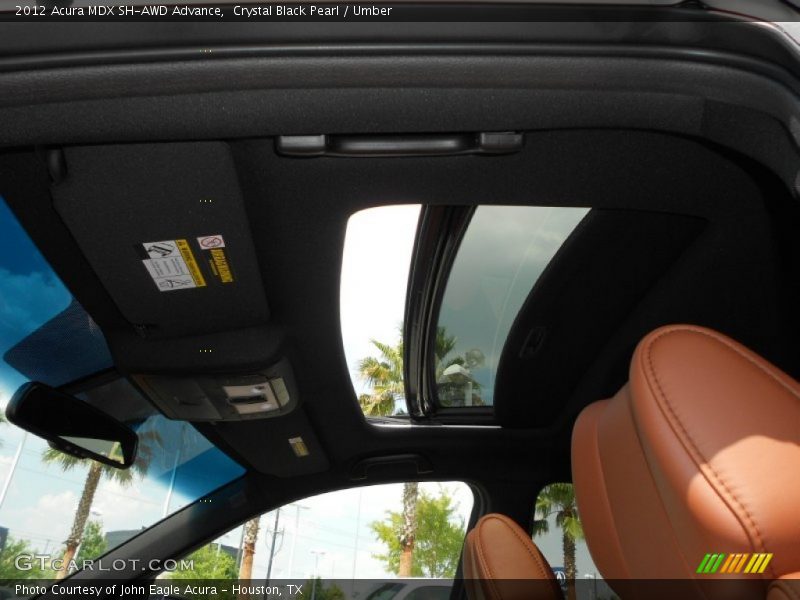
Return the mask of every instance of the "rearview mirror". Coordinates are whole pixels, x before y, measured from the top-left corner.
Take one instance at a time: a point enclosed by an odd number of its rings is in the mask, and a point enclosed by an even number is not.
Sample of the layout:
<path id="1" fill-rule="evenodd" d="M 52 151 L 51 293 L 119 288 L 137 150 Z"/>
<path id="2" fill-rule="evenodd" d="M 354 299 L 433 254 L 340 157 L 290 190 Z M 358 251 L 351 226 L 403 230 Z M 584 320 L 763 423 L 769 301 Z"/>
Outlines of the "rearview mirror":
<path id="1" fill-rule="evenodd" d="M 6 416 L 9 422 L 46 440 L 57 450 L 79 458 L 88 458 L 121 469 L 129 468 L 135 460 L 138 436 L 132 429 L 84 401 L 43 384 L 35 382 L 29 382 L 20 387 L 10 400 L 6 410 Z"/>

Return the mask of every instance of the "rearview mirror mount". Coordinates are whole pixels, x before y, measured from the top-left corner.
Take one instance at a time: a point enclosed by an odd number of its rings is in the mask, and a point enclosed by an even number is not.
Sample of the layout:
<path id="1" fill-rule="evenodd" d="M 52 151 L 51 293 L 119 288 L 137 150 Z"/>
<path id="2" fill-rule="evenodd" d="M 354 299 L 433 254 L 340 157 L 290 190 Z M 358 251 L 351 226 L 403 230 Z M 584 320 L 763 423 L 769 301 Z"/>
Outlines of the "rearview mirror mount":
<path id="1" fill-rule="evenodd" d="M 94 460 L 116 468 L 127 469 L 134 463 L 139 438 L 131 428 L 86 402 L 44 384 L 36 382 L 29 382 L 20 387 L 10 400 L 6 410 L 6 416 L 9 422 L 48 441 L 53 448 L 72 456 Z"/>

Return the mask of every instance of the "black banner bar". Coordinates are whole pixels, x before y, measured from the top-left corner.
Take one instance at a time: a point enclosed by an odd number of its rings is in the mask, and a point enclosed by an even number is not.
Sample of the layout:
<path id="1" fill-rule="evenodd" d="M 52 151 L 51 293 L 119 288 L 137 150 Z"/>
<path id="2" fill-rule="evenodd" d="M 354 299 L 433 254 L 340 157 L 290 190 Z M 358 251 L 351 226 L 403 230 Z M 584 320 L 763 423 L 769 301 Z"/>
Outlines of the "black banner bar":
<path id="1" fill-rule="evenodd" d="M 62 1 L 56 5 L 10 4 L 3 1 L 0 20 L 33 22 L 52 21 L 64 22 L 79 21 L 117 22 L 122 21 L 155 22 L 160 21 L 252 22 L 547 22 L 676 22 L 720 20 L 720 14 L 693 7 L 635 7 L 604 6 L 558 7 L 519 3 L 428 3 L 414 2 L 402 3 L 277 2 L 241 4 L 230 3 L 224 4 L 94 4 L 90 6 L 74 6 Z"/>

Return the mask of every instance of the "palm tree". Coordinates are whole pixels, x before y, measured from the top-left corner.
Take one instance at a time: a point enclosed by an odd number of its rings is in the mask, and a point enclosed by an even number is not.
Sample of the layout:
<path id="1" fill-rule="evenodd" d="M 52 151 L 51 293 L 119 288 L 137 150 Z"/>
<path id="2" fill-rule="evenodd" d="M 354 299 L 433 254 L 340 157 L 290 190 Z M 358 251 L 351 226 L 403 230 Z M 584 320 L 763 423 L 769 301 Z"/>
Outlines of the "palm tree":
<path id="1" fill-rule="evenodd" d="M 378 358 L 372 356 L 362 359 L 358 364 L 359 376 L 372 388 L 371 393 L 359 395 L 359 402 L 365 415 L 372 416 L 386 416 L 394 413 L 396 402 L 404 396 L 403 369 L 403 345 L 402 340 L 393 346 L 373 339 L 371 343 L 379 354 Z M 418 495 L 418 482 L 405 482 L 403 490 L 403 527 L 400 535 L 401 555 L 398 577 L 412 577 L 413 551 L 417 527 L 416 510 Z"/>
<path id="2" fill-rule="evenodd" d="M 371 416 L 385 416 L 390 415 L 394 412 L 396 401 L 404 396 L 403 369 L 403 344 L 401 340 L 395 347 L 373 339 L 369 341 L 379 353 L 379 358 L 372 356 L 360 360 L 357 367 L 359 375 L 372 389 L 370 394 L 363 394 L 358 398 L 364 414 Z"/>
<path id="3" fill-rule="evenodd" d="M 386 416 L 394 413 L 396 403 L 403 398 L 405 391 L 403 376 L 403 339 L 393 346 L 373 339 L 369 342 L 378 352 L 378 357 L 371 356 L 360 360 L 357 367 L 359 375 L 371 388 L 371 393 L 359 395 L 359 403 L 365 415 L 372 416 Z M 403 526 L 399 539 L 402 548 L 398 576 L 402 577 L 412 577 L 413 553 L 417 528 L 417 506 L 419 490 L 417 482 L 405 482 L 403 490 Z M 460 360 L 462 365 L 465 359 L 455 358 L 445 364 L 445 360 L 455 347 L 457 338 L 448 335 L 443 327 L 438 327 L 437 331 L 434 350 L 436 367 L 439 371 Z"/>
<path id="4" fill-rule="evenodd" d="M 54 448 L 49 448 L 44 451 L 42 458 L 45 463 L 56 464 L 65 472 L 89 463 L 89 468 L 70 532 L 65 542 L 65 550 L 62 558 L 63 563 L 56 575 L 56 579 L 63 579 L 69 572 L 70 563 L 74 558 L 82 540 L 91 508 L 101 478 L 116 482 L 123 487 L 128 487 L 134 482 L 135 476 L 144 477 L 150 465 L 153 455 L 153 442 L 161 442 L 157 432 L 145 432 L 140 434 L 136 462 L 128 469 L 121 469 L 89 459 L 82 459 L 64 453 Z M 112 452 L 120 452 L 118 445 Z"/>
<path id="5" fill-rule="evenodd" d="M 545 487 L 539 495 L 536 502 L 535 513 L 536 519 L 534 520 L 533 531 L 534 536 L 546 534 L 549 530 L 549 518 L 555 514 L 555 522 L 562 532 L 563 561 L 567 583 L 568 600 L 575 600 L 575 589 L 574 584 L 576 573 L 576 542 L 585 538 L 577 507 L 573 485 L 569 483 L 554 483 Z"/>
<path id="6" fill-rule="evenodd" d="M 373 339 L 369 342 L 378 352 L 378 357 L 370 356 L 360 360 L 357 367 L 359 375 L 372 389 L 371 394 L 363 394 L 358 398 L 364 414 L 371 416 L 385 416 L 393 414 L 397 401 L 403 398 L 405 390 L 403 379 L 403 360 L 404 348 L 402 340 L 395 345 L 390 345 Z M 459 356 L 446 360 L 456 345 L 456 338 L 447 334 L 444 327 L 438 327 L 434 348 L 434 357 L 437 379 L 445 368 L 454 364 L 464 364 L 468 362 L 464 357 Z"/>
<path id="7" fill-rule="evenodd" d="M 247 580 L 252 579 L 252 575 L 253 563 L 256 545 L 260 524 L 260 515 L 248 521 L 244 524 L 244 533 L 242 543 L 242 560 L 239 575 L 239 579 L 243 579 Z"/>

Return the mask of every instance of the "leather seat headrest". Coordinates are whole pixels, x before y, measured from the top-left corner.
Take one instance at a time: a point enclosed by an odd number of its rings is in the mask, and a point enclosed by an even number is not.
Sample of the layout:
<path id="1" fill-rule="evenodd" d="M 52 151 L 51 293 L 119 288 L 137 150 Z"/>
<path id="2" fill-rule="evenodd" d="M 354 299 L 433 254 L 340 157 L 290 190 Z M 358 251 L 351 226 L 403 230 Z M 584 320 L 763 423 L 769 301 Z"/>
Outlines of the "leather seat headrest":
<path id="1" fill-rule="evenodd" d="M 668 326 L 645 336 L 633 355 L 628 382 L 614 398 L 591 405 L 580 414 L 573 433 L 572 467 L 577 499 L 588 544 L 596 564 L 607 579 L 731 577 L 723 573 L 697 575 L 697 568 L 707 553 L 726 554 L 719 567 L 732 554 L 772 554 L 761 572 L 746 575 L 755 588 L 765 588 L 768 581 L 800 570 L 800 384 L 740 344 L 716 332 L 695 326 Z"/>
<path id="2" fill-rule="evenodd" d="M 463 563 L 465 586 L 470 600 L 562 600 L 562 594 L 549 564 L 526 532 L 510 518 L 493 512 L 482 517 L 468 534 L 465 541 Z"/>

